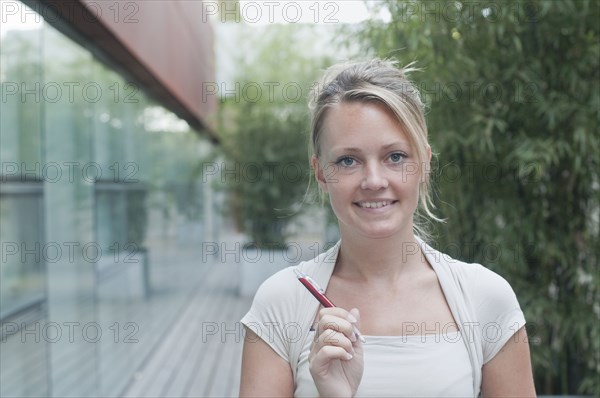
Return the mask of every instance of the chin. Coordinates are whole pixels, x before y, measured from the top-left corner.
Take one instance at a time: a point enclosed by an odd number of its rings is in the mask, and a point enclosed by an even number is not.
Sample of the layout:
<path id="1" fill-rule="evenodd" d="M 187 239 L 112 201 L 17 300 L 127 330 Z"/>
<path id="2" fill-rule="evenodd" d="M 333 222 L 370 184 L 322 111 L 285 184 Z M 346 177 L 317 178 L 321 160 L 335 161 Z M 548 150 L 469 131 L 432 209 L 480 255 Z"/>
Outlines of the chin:
<path id="1" fill-rule="evenodd" d="M 355 230 L 355 233 L 365 238 L 372 239 L 384 239 L 393 237 L 401 235 L 401 230 L 396 228 L 372 228 L 370 229 L 363 229 Z"/>
<path id="2" fill-rule="evenodd" d="M 364 220 L 349 218 L 348 222 L 344 222 L 338 218 L 341 236 L 348 234 L 367 239 L 385 239 L 397 236 L 407 236 L 407 230 L 409 235 L 412 234 L 413 228 L 412 217 L 408 218 L 403 217 L 400 219 L 393 217 L 393 219 L 381 220 L 378 222 L 364 222 Z"/>
<path id="3" fill-rule="evenodd" d="M 393 237 L 397 235 L 399 233 L 396 231 L 376 231 L 378 232 L 372 232 L 366 233 L 362 236 L 364 236 L 367 238 L 374 239 L 385 239 Z"/>
<path id="4" fill-rule="evenodd" d="M 393 223 L 393 225 L 383 225 L 360 228 L 353 228 L 356 233 L 365 238 L 372 239 L 384 239 L 398 237 L 405 237 L 411 235 L 413 230 L 413 226 L 412 223 Z"/>

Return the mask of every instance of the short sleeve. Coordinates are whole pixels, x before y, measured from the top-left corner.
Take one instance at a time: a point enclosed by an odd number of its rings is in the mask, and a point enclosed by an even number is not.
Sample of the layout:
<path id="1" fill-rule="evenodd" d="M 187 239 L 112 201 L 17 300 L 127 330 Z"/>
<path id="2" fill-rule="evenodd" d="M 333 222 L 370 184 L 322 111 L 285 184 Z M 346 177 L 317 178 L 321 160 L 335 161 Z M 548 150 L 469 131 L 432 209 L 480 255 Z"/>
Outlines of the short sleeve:
<path id="1" fill-rule="evenodd" d="M 472 286 L 475 300 L 475 310 L 482 335 L 483 363 L 487 363 L 498 353 L 507 342 L 526 322 L 516 296 L 512 288 L 504 278 L 477 263 Z"/>
<path id="2" fill-rule="evenodd" d="M 246 315 L 241 319 L 241 323 L 254 332 L 264 341 L 280 356 L 285 360 L 289 362 L 290 343 L 297 339 L 299 325 L 294 318 L 294 300 L 295 280 L 292 268 L 288 267 L 278 272 L 263 282 L 257 291 L 250 309 Z"/>

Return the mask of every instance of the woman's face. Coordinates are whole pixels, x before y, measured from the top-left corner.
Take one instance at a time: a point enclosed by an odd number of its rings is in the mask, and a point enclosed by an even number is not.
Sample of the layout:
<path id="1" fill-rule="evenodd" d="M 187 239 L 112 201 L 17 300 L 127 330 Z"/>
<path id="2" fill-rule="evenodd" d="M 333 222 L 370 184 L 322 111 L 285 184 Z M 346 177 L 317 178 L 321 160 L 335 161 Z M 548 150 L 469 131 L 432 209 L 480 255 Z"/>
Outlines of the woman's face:
<path id="1" fill-rule="evenodd" d="M 416 153 L 400 124 L 391 112 L 384 105 L 374 102 L 366 103 L 350 102 L 335 105 L 327 111 L 320 140 L 320 159 L 312 158 L 315 174 L 321 188 L 329 194 L 332 207 L 338 219 L 342 236 L 355 235 L 370 238 L 384 238 L 398 235 L 404 238 L 412 237 L 413 215 L 418 205 L 419 195 L 420 172 Z"/>

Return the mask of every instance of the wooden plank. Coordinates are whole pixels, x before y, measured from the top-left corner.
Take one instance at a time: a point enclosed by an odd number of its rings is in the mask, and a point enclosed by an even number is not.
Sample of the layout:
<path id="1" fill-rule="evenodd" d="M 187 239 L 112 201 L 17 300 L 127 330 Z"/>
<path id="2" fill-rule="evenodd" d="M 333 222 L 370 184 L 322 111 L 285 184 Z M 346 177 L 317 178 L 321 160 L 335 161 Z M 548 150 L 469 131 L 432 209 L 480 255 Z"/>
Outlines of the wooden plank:
<path id="1" fill-rule="evenodd" d="M 241 367 L 243 344 L 243 334 L 242 336 L 242 340 L 239 345 L 237 345 L 235 351 L 234 349 L 232 360 L 231 358 L 231 363 L 235 365 L 232 370 L 230 376 L 229 391 L 224 394 L 224 396 L 229 396 L 233 397 L 239 395 L 239 391 L 241 374 Z M 237 315 L 238 322 L 246 313 L 249 309 L 251 305 L 251 301 L 247 300 L 240 300 L 239 303 L 238 317 Z"/>
<path id="2" fill-rule="evenodd" d="M 230 315 L 226 320 L 229 330 L 233 329 L 233 325 L 240 329 L 235 339 L 231 336 L 226 336 L 225 346 L 221 356 L 215 366 L 216 372 L 216 376 L 212 378 L 212 384 L 206 396 L 215 397 L 221 397 L 236 396 L 239 392 L 239 379 L 241 364 L 241 356 L 243 344 L 243 325 L 238 321 L 247 310 L 249 304 L 244 300 L 238 299 L 233 303 Z"/>
<path id="3" fill-rule="evenodd" d="M 194 314 L 188 318 L 187 326 L 191 332 L 186 351 L 177 359 L 179 367 L 172 374 L 168 384 L 165 385 L 161 392 L 160 396 L 177 397 L 181 397 L 183 394 L 189 379 L 196 376 L 193 372 L 197 356 L 201 355 L 202 347 L 202 333 L 203 323 L 216 318 L 222 309 L 222 304 L 219 297 L 218 292 L 220 285 L 224 282 L 226 275 L 216 270 L 215 274 L 218 278 L 210 288 L 199 289 L 198 293 L 195 297 L 191 306 L 194 310 Z"/>
<path id="4" fill-rule="evenodd" d="M 67 341 L 58 342 L 50 344 L 51 348 L 50 355 L 55 355 L 58 357 L 51 360 L 51 372 L 54 373 L 52 377 L 53 382 L 52 387 L 52 392 L 53 396 L 62 397 L 79 396 L 93 394 L 96 392 L 96 359 L 94 343 L 82 342 L 77 342 L 71 343 Z"/>
<path id="5" fill-rule="evenodd" d="M 204 356 L 200 362 L 197 372 L 197 377 L 190 385 L 186 395 L 194 397 L 201 396 L 208 396 L 214 385 L 218 388 L 225 382 L 229 382 L 231 375 L 231 369 L 240 365 L 238 364 L 232 364 L 227 358 L 227 353 L 231 350 L 230 345 L 236 345 L 236 340 L 241 344 L 241 326 L 238 322 L 238 315 L 235 310 L 239 302 L 245 300 L 238 297 L 234 292 L 233 285 L 230 285 L 223 288 L 222 295 L 223 302 L 228 304 L 229 312 L 224 312 L 218 320 L 223 333 L 214 336 L 205 343 L 206 347 Z M 235 282 L 230 279 L 230 283 Z"/>
<path id="6" fill-rule="evenodd" d="M 181 319 L 177 321 L 172 332 L 166 338 L 162 346 L 162 359 L 155 361 L 153 365 L 147 372 L 143 370 L 142 374 L 149 377 L 145 387 L 140 396 L 144 397 L 155 396 L 161 396 L 168 387 L 171 381 L 174 372 L 176 372 L 180 358 L 186 350 L 189 343 L 193 338 L 193 331 L 189 326 L 185 320 L 191 316 L 190 310 L 193 306 L 191 300 L 185 312 L 182 314 Z"/>
<path id="7" fill-rule="evenodd" d="M 189 395 L 191 389 L 204 389 L 207 384 L 210 383 L 210 370 L 214 365 L 212 359 L 214 355 L 213 352 L 219 349 L 220 337 L 220 323 L 223 313 L 227 307 L 227 302 L 224 298 L 223 291 L 232 278 L 228 275 L 228 269 L 225 265 L 221 264 L 218 271 L 222 273 L 223 277 L 223 283 L 215 288 L 211 294 L 217 298 L 219 304 L 212 315 L 204 317 L 204 322 L 210 322 L 210 328 L 216 328 L 217 334 L 209 334 L 207 329 L 200 338 L 201 342 L 192 368 L 192 372 L 186 383 L 181 396 Z"/>
<path id="8" fill-rule="evenodd" d="M 162 340 L 149 359 L 138 372 L 140 378 L 133 381 L 128 389 L 123 395 L 126 397 L 135 397 L 158 396 L 158 391 L 162 391 L 164 384 L 169 380 L 171 370 L 176 366 L 177 354 L 181 352 L 176 347 L 182 348 L 180 341 L 188 339 L 191 334 L 191 329 L 187 327 L 184 321 L 189 315 L 189 311 L 193 309 L 194 298 L 205 286 L 209 286 L 214 283 L 214 279 L 218 275 L 211 270 L 205 274 L 205 278 L 199 287 L 191 296 L 186 307 L 182 309 L 178 318 L 174 320 L 173 327 L 167 330 L 163 336 Z"/>
<path id="9" fill-rule="evenodd" d="M 35 382 L 35 385 L 40 388 L 35 389 L 33 383 L 31 387 L 31 395 L 39 396 L 48 395 L 49 392 L 46 385 L 47 359 L 47 344 L 42 338 L 37 344 L 33 338 L 22 340 L 20 333 L 14 335 L 6 336 L 6 340 L 0 343 L 0 370 L 0 396 L 24 396 L 23 391 L 28 388 L 28 383 L 34 379 L 44 379 L 44 385 Z"/>
<path id="10" fill-rule="evenodd" d="M 125 393 L 124 397 L 182 397 L 226 397 L 238 395 L 243 338 L 243 326 L 238 322 L 251 305 L 251 299 L 236 296 L 237 278 L 231 277 L 237 273 L 237 263 L 219 263 L 212 266 L 205 276 L 205 280 L 190 298 L 187 308 L 181 312 L 167 336 L 159 344 L 143 368 L 139 371 L 144 377 L 132 383 Z M 218 329 L 215 335 L 207 335 L 205 329 L 203 342 L 203 327 L 208 321 Z"/>
<path id="11" fill-rule="evenodd" d="M 217 343 L 220 345 L 219 353 L 215 360 L 208 376 L 209 381 L 205 387 L 204 396 L 211 396 L 210 391 L 216 388 L 219 389 L 221 385 L 229 379 L 230 369 L 232 365 L 229 359 L 231 349 L 241 342 L 242 331 L 241 326 L 238 322 L 231 321 L 235 316 L 234 311 L 237 297 L 230 295 L 224 295 L 223 301 L 227 303 L 227 311 L 223 313 L 219 323 L 221 330 L 220 338 Z"/>

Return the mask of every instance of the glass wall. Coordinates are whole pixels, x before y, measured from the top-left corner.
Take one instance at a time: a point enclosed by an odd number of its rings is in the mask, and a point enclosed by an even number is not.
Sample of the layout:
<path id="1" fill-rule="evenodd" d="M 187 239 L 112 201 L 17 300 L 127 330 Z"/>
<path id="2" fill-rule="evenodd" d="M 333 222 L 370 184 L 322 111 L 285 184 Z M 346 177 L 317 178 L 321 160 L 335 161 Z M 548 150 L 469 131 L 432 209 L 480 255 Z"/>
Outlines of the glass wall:
<path id="1" fill-rule="evenodd" d="M 0 230 L 1 255 L 0 272 L 0 396 L 118 396 L 184 305 L 187 296 L 200 279 L 206 265 L 199 262 L 201 242 L 206 234 L 205 215 L 213 212 L 213 204 L 204 200 L 213 196 L 197 171 L 212 149 L 208 141 L 146 95 L 140 87 L 97 59 L 91 52 L 46 23 L 20 3 L 9 2 L 20 11 L 6 24 L 3 18 L 0 52 L 2 96 L 0 104 Z"/>

